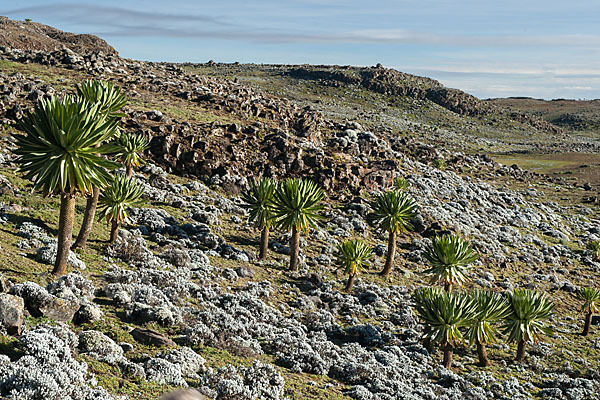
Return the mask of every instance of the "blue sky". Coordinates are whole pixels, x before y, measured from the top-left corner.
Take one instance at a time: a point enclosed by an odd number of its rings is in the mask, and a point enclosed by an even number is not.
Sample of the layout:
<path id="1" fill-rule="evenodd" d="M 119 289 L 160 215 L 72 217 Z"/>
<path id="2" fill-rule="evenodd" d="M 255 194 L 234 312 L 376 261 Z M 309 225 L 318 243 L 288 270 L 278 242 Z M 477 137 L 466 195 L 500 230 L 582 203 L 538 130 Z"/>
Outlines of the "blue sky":
<path id="1" fill-rule="evenodd" d="M 451 87 L 459 88 L 480 97 L 529 96 L 543 98 L 600 98 L 600 0 L 477 0 L 424 0 L 416 1 L 394 0 L 373 1 L 303 0 L 261 0 L 247 1 L 120 0 L 57 2 L 50 0 L 0 0 L 0 14 L 16 19 L 28 18 L 72 32 L 97 34 L 109 42 L 125 57 L 157 61 L 226 62 L 338 64 L 345 65 L 374 65 L 378 63 L 406 72 L 432 77 Z"/>

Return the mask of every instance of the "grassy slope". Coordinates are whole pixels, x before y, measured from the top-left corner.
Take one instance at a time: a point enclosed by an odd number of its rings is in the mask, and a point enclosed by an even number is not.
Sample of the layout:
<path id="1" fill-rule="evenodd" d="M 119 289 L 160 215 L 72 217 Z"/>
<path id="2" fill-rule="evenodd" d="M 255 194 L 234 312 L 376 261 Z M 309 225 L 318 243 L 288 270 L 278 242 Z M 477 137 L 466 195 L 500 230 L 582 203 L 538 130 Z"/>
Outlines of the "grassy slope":
<path id="1" fill-rule="evenodd" d="M 513 110 L 525 112 L 539 116 L 549 122 L 554 123 L 573 133 L 582 133 L 598 137 L 600 126 L 600 99 L 592 100 L 574 100 L 558 99 L 549 101 L 545 100 L 529 98 L 500 98 L 485 100 L 495 104 Z M 566 116 L 573 117 L 569 120 L 561 120 Z"/>
<path id="2" fill-rule="evenodd" d="M 0 202 L 19 205 L 21 210 L 10 215 L 10 223 L 0 227 L 0 241 L 2 245 L 0 256 L 0 269 L 5 276 L 17 282 L 32 280 L 43 285 L 48 283 L 50 266 L 39 264 L 33 260 L 31 251 L 19 249 L 17 245 L 20 239 L 16 234 L 20 223 L 29 219 L 39 225 L 46 224 L 50 233 L 54 234 L 58 213 L 58 202 L 56 198 L 45 199 L 30 191 L 29 185 L 10 169 L 1 169 L 0 173 L 6 176 L 21 189 L 17 196 L 0 195 Z M 577 370 L 584 372 L 585 368 L 573 361 L 580 357 L 589 361 L 592 367 L 597 368 L 600 357 L 600 350 L 590 348 L 591 341 L 600 338 L 597 329 L 589 339 L 578 336 L 579 322 L 575 322 L 571 328 L 550 340 L 557 350 L 551 358 L 549 368 L 558 368 L 566 361 L 570 361 Z M 96 373 L 99 383 L 114 393 L 127 395 L 137 399 L 154 399 L 161 393 L 170 388 L 143 381 L 132 381 L 122 376 L 118 369 L 84 357 L 90 364 L 90 370 Z M 324 398 L 333 399 L 345 399 L 341 392 L 346 386 L 332 381 L 328 378 L 306 374 L 294 374 L 285 369 L 279 368 L 286 380 L 289 397 L 296 399 Z M 158 350 L 137 344 L 129 335 L 127 327 L 133 327 L 132 323 L 123 320 L 122 310 L 116 309 L 100 299 L 100 303 L 106 318 L 101 322 L 86 326 L 72 328 L 79 331 L 85 329 L 98 329 L 118 341 L 126 341 L 136 345 L 131 357 L 140 359 Z M 102 224 L 96 224 L 87 251 L 79 254 L 89 267 L 85 273 L 98 287 L 102 286 L 102 275 L 109 266 L 102 256 L 103 241 L 108 238 L 108 228 Z M 80 73 L 35 65 L 6 64 L 1 65 L 3 71 L 18 71 L 35 76 L 59 86 L 67 87 L 84 78 Z M 229 216 L 222 216 L 223 224 L 214 231 L 244 250 L 255 251 L 257 232 L 242 230 L 230 222 Z M 169 99 L 154 97 L 151 102 L 134 103 L 135 107 L 143 109 L 160 107 L 168 116 L 180 118 L 226 118 L 209 114 L 202 116 L 202 110 L 191 110 L 188 106 L 180 108 Z M 374 97 L 369 99 L 370 93 L 357 93 L 341 100 L 328 92 L 326 99 L 313 88 L 311 93 L 298 82 L 299 87 L 292 89 L 306 96 L 313 96 L 314 100 L 350 103 L 356 108 L 367 107 L 375 108 L 374 102 L 384 100 Z M 409 271 L 404 274 L 394 274 L 391 279 L 385 281 L 375 274 L 364 274 L 361 279 L 376 282 L 381 285 L 402 284 L 413 286 L 423 284 L 426 280 L 420 272 L 426 267 L 412 265 L 402 268 Z M 208 347 L 197 347 L 197 351 L 207 359 L 209 366 L 217 367 L 229 363 L 239 365 L 250 364 L 253 357 L 238 356 L 225 351 Z M 272 255 L 271 262 L 263 266 L 252 266 L 256 273 L 255 280 L 270 279 L 276 286 L 287 281 L 278 261 L 286 262 L 284 256 Z M 557 305 L 557 311 L 561 318 L 581 319 L 577 309 L 577 305 L 572 296 L 563 292 L 552 293 Z M 509 350 L 499 347 L 490 349 L 490 357 L 494 365 L 488 369 L 498 378 L 506 378 L 510 373 L 499 364 L 502 359 L 509 363 L 515 349 L 513 345 Z M 518 265 L 509 271 L 489 265 L 485 267 L 497 276 L 508 275 L 515 283 L 527 284 L 532 266 Z M 457 362 L 463 363 L 466 371 L 477 370 L 473 362 L 474 354 L 472 350 L 459 349 Z M 167 208 L 160 204 L 149 204 L 150 207 L 164 207 L 182 223 L 186 217 L 178 210 Z M 271 300 L 275 303 L 292 300 L 294 293 L 280 293 Z M 213 257 L 212 264 L 223 268 L 235 266 L 231 261 Z M 551 197 L 556 196 L 558 201 L 564 195 L 560 189 L 544 188 Z M 84 201 L 79 199 L 76 231 L 81 221 Z M 332 269 L 322 268 L 318 271 L 331 279 L 337 278 Z M 16 350 L 11 347 L 9 338 L 4 338 L 5 344 L 0 349 L 7 353 Z M 314 254 L 321 246 L 317 243 L 311 243 L 307 251 Z M 368 239 L 371 243 L 385 243 L 372 234 Z M 28 319 L 29 327 L 43 321 L 39 319 Z M 174 182 L 183 183 L 187 180 L 179 177 L 170 177 Z M 333 387 L 328 389 L 323 388 L 325 383 L 333 383 Z M 176 328 L 167 332 L 173 335 L 180 333 Z M 12 135 L 12 130 L 4 130 L 3 135 Z M 578 276 L 572 276 L 572 282 L 577 284 Z M 260 356 L 267 361 L 274 361 L 268 356 Z M 419 117 L 419 105 L 413 112 Z M 524 380 L 529 378 L 517 374 L 517 378 Z M 550 243 L 554 243 L 552 238 L 546 238 Z M 151 326 L 156 329 L 165 330 L 156 326 Z"/>
<path id="3" fill-rule="evenodd" d="M 533 142 L 547 139 L 546 135 L 526 125 L 504 118 L 492 118 L 487 116 L 475 117 L 462 116 L 448 110 L 428 100 L 419 100 L 407 97 L 389 96 L 373 92 L 359 86 L 352 85 L 337 87 L 326 86 L 315 81 L 296 79 L 284 74 L 281 68 L 274 68 L 268 65 L 202 64 L 186 64 L 184 68 L 199 74 L 238 81 L 261 89 L 274 95 L 288 98 L 323 111 L 327 117 L 342 122 L 346 120 L 357 120 L 369 128 L 406 132 L 413 132 L 418 135 L 425 134 L 432 140 L 431 133 L 439 129 L 453 131 L 467 138 L 468 150 L 479 151 L 481 146 L 486 146 L 485 142 L 472 141 L 474 137 L 500 139 L 508 144 L 512 143 Z M 489 151 L 503 151 L 502 146 L 487 145 Z M 439 142 L 449 146 L 456 146 L 460 143 L 449 143 Z"/>
<path id="4" fill-rule="evenodd" d="M 356 120 L 375 132 L 386 131 L 407 134 L 447 148 L 470 153 L 487 153 L 506 165 L 517 164 L 524 169 L 531 169 L 541 173 L 565 176 L 596 184 L 600 182 L 600 164 L 596 154 L 577 155 L 572 153 L 546 154 L 532 149 L 537 145 L 595 139 L 600 131 L 600 100 L 588 101 L 547 101 L 531 99 L 499 99 L 487 100 L 506 109 L 537 115 L 549 121 L 561 115 L 574 114 L 590 122 L 581 129 L 575 129 L 571 126 L 563 126 L 572 135 L 567 138 L 549 136 L 526 125 L 506 118 L 485 116 L 476 117 L 460 116 L 428 100 L 419 100 L 406 97 L 387 96 L 355 86 L 332 87 L 322 85 L 317 82 L 291 78 L 283 73 L 281 69 L 267 65 L 203 64 L 185 65 L 188 70 L 204 75 L 239 81 L 258 88 L 277 96 L 286 97 L 321 110 L 327 117 L 337 121 Z M 444 133 L 451 132 L 454 140 L 435 134 L 440 131 Z M 585 170 L 578 167 L 582 164 L 588 165 Z"/>

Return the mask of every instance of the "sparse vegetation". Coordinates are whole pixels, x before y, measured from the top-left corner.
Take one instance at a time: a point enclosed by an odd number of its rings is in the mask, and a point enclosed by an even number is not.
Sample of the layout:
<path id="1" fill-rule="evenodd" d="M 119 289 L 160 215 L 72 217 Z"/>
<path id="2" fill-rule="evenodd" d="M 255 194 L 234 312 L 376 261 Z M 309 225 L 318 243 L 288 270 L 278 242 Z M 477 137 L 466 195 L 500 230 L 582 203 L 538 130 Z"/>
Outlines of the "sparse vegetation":
<path id="1" fill-rule="evenodd" d="M 99 154 L 106 154 L 111 149 L 101 145 L 115 135 L 117 128 L 116 120 L 105 119 L 98 104 L 90 104 L 86 101 L 68 96 L 60 102 L 57 98 L 40 100 L 33 112 L 26 117 L 21 125 L 26 135 L 18 135 L 16 155 L 20 156 L 17 160 L 21 171 L 25 172 L 25 178 L 33 181 L 35 188 L 41 190 L 45 196 L 57 193 L 61 195 L 61 207 L 58 234 L 58 252 L 53 272 L 56 276 L 66 273 L 67 259 L 70 251 L 75 207 L 75 198 L 77 194 L 86 195 L 92 192 L 94 187 L 104 187 L 111 178 L 107 170 L 115 168 L 116 164 L 103 158 Z"/>
<path id="2" fill-rule="evenodd" d="M 392 190 L 381 194 L 377 194 L 370 204 L 373 211 L 372 219 L 382 231 L 388 232 L 388 247 L 386 259 L 381 275 L 386 276 L 392 271 L 396 249 L 397 234 L 401 232 L 405 232 L 413 227 L 409 221 L 416 216 L 417 208 L 416 201 L 406 193 L 396 190 Z"/>
<path id="3" fill-rule="evenodd" d="M 110 244 L 115 243 L 118 236 L 119 227 L 128 220 L 127 208 L 139 206 L 142 204 L 141 197 L 143 193 L 143 188 L 134 178 L 123 175 L 117 175 L 112 181 L 110 185 L 104 189 L 99 199 L 99 210 L 98 215 L 99 219 L 105 219 L 107 223 L 111 225 Z"/>
<path id="4" fill-rule="evenodd" d="M 600 241 L 595 240 L 591 240 L 587 245 L 587 249 L 591 251 L 593 255 L 594 260 L 596 261 L 600 261 Z"/>
<path id="5" fill-rule="evenodd" d="M 447 163 L 445 160 L 441 159 L 435 159 L 433 162 L 434 167 L 438 169 L 443 171 L 444 170 L 447 168 Z"/>
<path id="6" fill-rule="evenodd" d="M 467 281 L 466 272 L 470 264 L 477 260 L 478 256 L 472 249 L 470 244 L 458 236 L 454 235 L 444 235 L 433 238 L 431 246 L 427 250 L 425 257 L 433 267 L 423 272 L 431 275 L 430 283 L 442 283 L 446 291 L 450 292 L 455 285 L 462 285 Z"/>
<path id="7" fill-rule="evenodd" d="M 475 302 L 476 308 L 468 324 L 467 336 L 471 345 L 476 345 L 479 362 L 479 366 L 486 367 L 490 365 L 486 347 L 488 345 L 496 342 L 496 338 L 497 330 L 495 325 L 504 320 L 509 315 L 509 307 L 506 299 L 499 294 L 489 291 L 477 290 L 469 293 L 470 298 Z"/>
<path id="8" fill-rule="evenodd" d="M 349 239 L 338 245 L 338 261 L 346 274 L 348 275 L 348 280 L 345 289 L 348 293 L 351 291 L 357 274 L 363 270 L 367 265 L 367 260 L 372 257 L 373 251 L 371 247 L 362 240 L 353 239 Z"/>
<path id="9" fill-rule="evenodd" d="M 546 295 L 542 293 L 526 289 L 516 289 L 508 294 L 508 300 L 510 307 L 510 312 L 504 325 L 504 333 L 509 335 L 508 342 L 517 342 L 518 346 L 516 359 L 519 363 L 525 360 L 526 344 L 530 341 L 535 342 L 539 341 L 542 335 L 553 335 L 553 329 L 546 325 L 544 321 L 550 318 L 553 313 L 554 305 Z"/>
<path id="10" fill-rule="evenodd" d="M 406 190 L 409 186 L 408 182 L 405 178 L 399 177 L 398 177 L 394 179 L 394 185 L 397 190 Z"/>
<path id="11" fill-rule="evenodd" d="M 78 97 L 85 100 L 90 104 L 94 104 L 98 106 L 99 113 L 105 118 L 115 121 L 126 115 L 118 111 L 126 104 L 126 99 L 121 93 L 121 88 L 109 82 L 94 80 L 89 80 L 82 83 L 76 87 Z M 85 248 L 88 238 L 91 232 L 95 216 L 100 191 L 100 187 L 94 186 L 91 193 L 88 195 L 83 223 L 72 248 L 79 249 Z M 102 145 L 99 142 L 96 146 Z M 117 130 L 116 134 L 120 133 Z"/>
<path id="12" fill-rule="evenodd" d="M 583 328 L 582 335 L 585 336 L 589 335 L 593 314 L 600 312 L 600 290 L 593 288 L 587 288 L 581 288 L 577 293 L 577 298 L 584 303 L 582 304 L 581 310 L 585 315 L 584 327 Z"/>
<path id="13" fill-rule="evenodd" d="M 453 350 L 455 346 L 463 342 L 464 337 L 460 329 L 469 325 L 477 308 L 475 303 L 472 298 L 461 293 L 450 293 L 434 288 L 421 288 L 416 291 L 414 296 L 416 305 L 417 312 L 426 325 L 425 337 L 430 340 L 441 345 L 443 352 L 443 364 L 447 369 L 451 368 L 453 359 Z"/>
<path id="14" fill-rule="evenodd" d="M 254 223 L 261 232 L 259 255 L 260 262 L 266 258 L 269 244 L 269 235 L 274 216 L 273 201 L 277 184 L 274 180 L 267 178 L 262 178 L 258 180 L 251 179 L 249 185 L 249 189 L 242 193 L 242 200 L 245 202 L 244 207 L 249 211 L 249 221 Z"/>
<path id="15" fill-rule="evenodd" d="M 76 254 L 87 265 L 80 275 L 93 282 L 96 289 L 93 302 L 105 314 L 96 322 L 69 322 L 67 330 L 75 333 L 96 330 L 130 350 L 125 355 L 129 367 L 147 370 L 146 362 L 159 356 L 161 349 L 139 343 L 132 337 L 131 328 L 149 328 L 177 342 L 174 351 L 186 346 L 206 359 L 206 367 L 234 367 L 223 388 L 236 381 L 235 367 L 251 367 L 255 360 L 268 364 L 277 373 L 269 384 L 290 399 L 329 398 L 342 400 L 394 392 L 403 382 L 405 372 L 418 397 L 421 386 L 427 393 L 458 398 L 468 393 L 493 390 L 479 379 L 494 380 L 494 396 L 544 397 L 550 392 L 565 396 L 564 386 L 586 394 L 597 392 L 594 372 L 600 359 L 595 343 L 598 333 L 585 325 L 598 312 L 597 289 L 588 287 L 600 277 L 586 244 L 594 236 L 597 207 L 580 203 L 582 197 L 596 194 L 580 184 L 572 187 L 542 177 L 528 178 L 522 170 L 495 166 L 489 171 L 490 160 L 472 161 L 478 157 L 472 152 L 450 154 L 440 147 L 467 146 L 473 138 L 492 138 L 477 143 L 476 152 L 493 142 L 504 151 L 520 131 L 528 133 L 517 146 L 538 143 L 538 132 L 515 121 L 509 128 L 502 116 L 460 117 L 427 100 L 384 95 L 359 87 L 290 78 L 287 66 L 201 66 L 207 94 L 216 87 L 219 95 L 229 90 L 223 79 L 214 88 L 208 75 L 260 84 L 286 97 L 297 95 L 326 113 L 320 139 L 332 137 L 338 129 L 360 130 L 354 119 L 377 136 L 377 142 L 402 143 L 404 155 L 392 171 L 363 180 L 358 191 L 351 187 L 325 196 L 314 182 L 304 184 L 312 190 L 260 188 L 262 179 L 248 186 L 224 165 L 247 155 L 240 148 L 256 140 L 268 150 L 288 145 L 282 155 L 265 161 L 258 150 L 253 166 L 282 164 L 283 176 L 309 176 L 326 188 L 328 176 L 322 164 L 312 167 L 327 145 L 281 133 L 279 124 L 258 108 L 255 116 L 243 116 L 220 97 L 213 104 L 195 91 L 188 91 L 176 78 L 183 77 L 178 68 L 198 70 L 195 66 L 140 64 L 153 74 L 152 80 L 120 63 L 125 72 L 104 75 L 118 80 L 134 98 L 123 121 L 124 137 L 151 133 L 155 145 L 145 155 L 153 160 L 135 176 L 148 190 L 143 210 L 137 201 L 107 201 L 98 217 L 133 221 L 116 245 L 106 248 L 101 241 L 118 237 L 114 225 L 96 224 L 85 252 Z M 0 153 L 0 262 L 4 276 L 16 283 L 33 281 L 44 291 L 54 281 L 38 258 L 37 249 L 61 232 L 51 227 L 59 219 L 59 198 L 36 195 L 26 172 L 14 172 L 11 162 L 11 137 L 18 133 L 10 123 L 0 129 L 0 138 L 7 148 Z M 404 268 L 384 277 L 363 273 L 359 282 L 354 278 L 384 253 L 383 218 L 367 225 L 367 198 L 392 182 L 394 191 L 407 196 L 410 192 L 422 207 L 417 230 L 402 244 Z M 183 382 L 197 388 L 206 376 L 185 377 L 176 384 L 130 376 L 128 369 L 77 351 L 74 355 L 110 394 L 152 400 Z M 34 93 L 47 82 L 56 90 L 72 91 L 76 82 L 89 78 L 91 71 L 0 60 L 4 72 L 35 76 L 27 83 Z M 357 157 L 341 152 L 326 160 L 336 174 L 345 168 L 368 174 L 383 148 Z M 301 274 L 289 273 L 285 267 L 288 248 L 273 241 L 273 251 L 266 257 L 269 234 L 282 243 L 292 231 L 290 267 L 294 253 L 298 258 L 300 234 L 319 225 L 301 247 L 306 264 Z M 450 375 L 430 368 L 437 349 L 427 353 L 413 340 L 424 326 L 423 339 L 440 346 L 446 368 L 460 368 L 449 388 L 445 380 Z M 547 343 L 523 364 L 503 363 L 510 355 L 503 341 L 518 343 L 517 353 L 524 358 L 526 346 L 550 333 L 550 324 L 561 333 L 544 339 Z M 467 241 L 453 250 L 442 249 L 436 234 L 447 230 L 466 233 L 479 253 L 483 268 L 468 269 L 478 256 Z M 250 213 L 250 221 L 261 231 L 259 258 L 266 262 L 254 263 L 248 253 L 255 251 L 256 234 L 241 221 L 239 192 Z M 21 340 L 0 335 L 0 353 L 15 360 L 23 355 Z M 432 172 L 425 164 L 434 162 L 429 147 L 431 136 L 438 155 L 452 163 L 452 173 Z M 424 254 L 433 284 L 443 283 L 446 288 L 411 289 L 423 285 L 421 270 Z M 81 191 L 76 190 L 74 222 L 79 227 L 85 205 Z M 183 142 L 154 154 L 163 139 L 194 138 L 189 147 Z M 380 126 L 409 121 L 414 127 L 388 135 Z M 28 332 L 38 325 L 55 324 L 49 316 L 25 318 Z M 295 139 L 303 146 L 298 165 L 290 162 Z M 347 273 L 346 290 L 331 266 L 336 262 Z M 187 329 L 199 323 L 199 342 L 189 343 Z M 193 158 L 197 165 L 182 174 L 178 162 Z M 360 79 L 361 70 L 347 67 L 343 79 Z M 18 94 L 23 110 L 33 103 L 26 99 L 30 92 Z M 587 337 L 579 334 L 580 305 Z M 445 135 L 460 126 L 461 140 Z M 406 231 L 417 214 L 401 219 Z M 267 176 L 283 177 L 276 169 L 259 172 Z M 279 207 L 269 206 L 269 191 L 274 200 L 279 193 Z M 383 117 L 376 125 L 370 115 L 374 109 Z M 514 153 L 509 157 L 530 158 L 532 154 Z M 152 118 L 158 110 L 165 114 L 160 121 Z M 118 287 L 127 288 L 116 296 L 110 291 Z M 344 120 L 329 124 L 339 112 Z M 43 242 L 27 236 L 42 233 Z M 159 166 L 182 175 L 165 174 Z M 467 339 L 477 353 L 462 345 Z M 169 82 L 169 90 L 162 90 L 160 82 Z M 531 295 L 519 287 L 535 287 Z M 212 176 L 195 175 L 200 168 Z M 490 290 L 509 290 L 508 296 Z M 419 324 L 415 324 L 413 311 L 417 311 Z M 476 366 L 487 368 L 480 376 Z"/>
<path id="16" fill-rule="evenodd" d="M 281 228 L 287 231 L 291 230 L 290 247 L 290 271 L 297 271 L 298 267 L 300 244 L 300 233 L 303 232 L 307 233 L 309 229 L 316 228 L 319 220 L 324 219 L 320 213 L 324 206 L 322 202 L 324 198 L 324 193 L 314 182 L 307 180 L 290 178 L 278 185 L 275 191 L 273 202 L 273 220 L 277 227 Z"/>
<path id="17" fill-rule="evenodd" d="M 144 164 L 144 161 L 141 157 L 141 153 L 149 147 L 149 141 L 141 134 L 123 133 L 118 139 L 118 144 L 120 148 L 116 155 L 120 161 L 126 168 L 126 175 L 131 178 L 133 174 L 133 168 Z"/>

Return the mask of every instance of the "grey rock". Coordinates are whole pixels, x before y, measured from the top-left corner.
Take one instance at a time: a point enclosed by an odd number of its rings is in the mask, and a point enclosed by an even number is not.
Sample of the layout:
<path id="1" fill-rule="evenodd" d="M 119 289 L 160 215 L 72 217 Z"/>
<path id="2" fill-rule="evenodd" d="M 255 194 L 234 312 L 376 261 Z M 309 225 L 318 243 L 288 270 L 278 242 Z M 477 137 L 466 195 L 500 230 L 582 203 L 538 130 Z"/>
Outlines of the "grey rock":
<path id="1" fill-rule="evenodd" d="M 98 331 L 89 330 L 87 331 L 83 331 L 79 336 L 79 345 L 78 347 L 81 353 L 84 353 L 97 360 L 106 362 L 113 365 L 123 358 L 123 349 L 109 337 Z"/>
<path id="2" fill-rule="evenodd" d="M 93 322 L 98 321 L 103 317 L 103 313 L 99 307 L 93 303 L 87 302 L 80 306 L 78 310 L 75 314 L 73 318 L 73 323 L 79 325 Z"/>
<path id="3" fill-rule="evenodd" d="M 56 243 L 52 243 L 47 246 L 39 248 L 36 254 L 36 260 L 46 264 L 53 265 L 56 261 L 58 245 Z M 85 263 L 79 259 L 75 253 L 69 250 L 67 265 L 75 269 L 84 270 L 86 267 Z"/>
<path id="4" fill-rule="evenodd" d="M 3 329 L 10 335 L 20 335 L 23 328 L 24 318 L 24 302 L 22 298 L 5 293 L 0 293 L 0 323 Z"/>
<path id="5" fill-rule="evenodd" d="M 172 363 L 164 359 L 158 358 L 152 358 L 144 364 L 145 373 L 147 379 L 162 384 L 187 387 L 187 384 L 183 377 L 180 365 Z"/>

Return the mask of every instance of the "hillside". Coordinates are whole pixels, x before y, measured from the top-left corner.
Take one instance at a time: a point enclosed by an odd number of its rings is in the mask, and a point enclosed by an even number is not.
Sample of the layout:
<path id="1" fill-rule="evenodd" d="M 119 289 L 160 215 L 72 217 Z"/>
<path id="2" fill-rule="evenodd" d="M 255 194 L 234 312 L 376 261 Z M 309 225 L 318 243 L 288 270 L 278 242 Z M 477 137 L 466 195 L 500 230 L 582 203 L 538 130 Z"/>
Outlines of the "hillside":
<path id="1" fill-rule="evenodd" d="M 586 245 L 600 239 L 598 138 L 585 131 L 570 133 L 526 111 L 484 101 L 430 79 L 377 67 L 151 63 L 121 58 L 97 38 L 90 38 L 91 47 L 28 47 L 42 30 L 31 33 L 28 23 L 4 21 L 19 32 L 0 49 L 0 274 L 0 339 L 0 396 L 13 400 L 64 399 L 90 400 L 155 399 L 176 388 L 193 387 L 208 398 L 221 400 L 344 399 L 597 399 L 600 392 L 600 332 L 596 321 L 589 336 L 581 336 L 582 316 L 575 292 L 600 283 L 600 263 Z M 91 78 L 108 80 L 122 87 L 128 101 L 120 124 L 124 132 L 141 133 L 151 142 L 143 156 L 147 164 L 134 172 L 143 190 L 144 206 L 128 210 L 131 217 L 114 244 L 108 245 L 109 226 L 96 222 L 87 249 L 72 252 L 68 274 L 58 279 L 49 274 L 56 251 L 59 196 L 43 198 L 15 167 L 15 140 L 22 118 L 40 98 L 71 93 L 80 82 Z M 431 283 L 425 253 L 435 235 L 454 232 L 469 241 L 480 257 L 467 272 L 467 283 L 456 290 L 488 289 L 502 294 L 523 287 L 545 293 L 555 304 L 555 314 L 547 321 L 556 334 L 528 345 L 525 363 L 513 361 L 517 346 L 500 333 L 500 342 L 487 347 L 492 366 L 479 368 L 474 345 L 455 345 L 453 369 L 441 367 L 442 350 L 437 345 L 428 351 L 421 338 L 425 328 L 415 308 L 413 292 Z M 322 225 L 301 235 L 299 271 L 288 270 L 290 234 L 280 229 L 273 231 L 266 261 L 256 259 L 260 233 L 250 222 L 239 195 L 256 176 L 311 178 L 326 193 Z M 379 275 L 387 250 L 387 235 L 373 223 L 369 203 L 378 192 L 393 188 L 397 177 L 407 180 L 406 192 L 419 204 L 410 232 L 400 234 L 394 270 L 387 278 Z M 362 238 L 376 253 L 349 293 L 343 290 L 347 279 L 337 262 L 337 245 L 348 238 Z M 86 200 L 77 198 L 75 232 L 80 228 Z M 506 165 L 493 160 L 499 156 L 511 161 Z"/>
<path id="2" fill-rule="evenodd" d="M 585 133 L 596 135 L 600 127 L 600 99 L 592 100 L 577 100 L 563 99 L 545 100 L 529 98 L 508 98 L 504 99 L 490 99 L 485 102 L 509 109 L 537 116 L 554 125 L 558 126 L 567 131 Z"/>
<path id="3" fill-rule="evenodd" d="M 93 35 L 85 34 L 75 34 L 62 31 L 46 25 L 34 22 L 20 21 L 12 20 L 6 17 L 0 16 L 0 46 L 10 47 L 14 49 L 52 51 L 67 48 L 77 53 L 82 54 L 93 52 L 101 52 L 107 55 L 117 55 L 116 50 L 105 41 Z"/>

